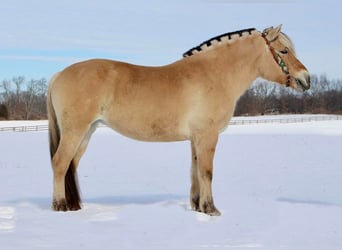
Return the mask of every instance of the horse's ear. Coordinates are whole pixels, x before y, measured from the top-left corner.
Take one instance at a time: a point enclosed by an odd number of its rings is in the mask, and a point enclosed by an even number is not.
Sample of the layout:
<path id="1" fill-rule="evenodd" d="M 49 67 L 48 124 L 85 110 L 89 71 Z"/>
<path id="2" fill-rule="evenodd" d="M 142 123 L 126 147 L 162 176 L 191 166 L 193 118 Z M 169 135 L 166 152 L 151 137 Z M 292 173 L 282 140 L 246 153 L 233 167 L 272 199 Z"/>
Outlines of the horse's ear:
<path id="1" fill-rule="evenodd" d="M 275 41 L 278 37 L 280 32 L 281 32 L 282 24 L 281 24 L 275 28 L 271 27 L 266 29 L 263 31 L 263 35 L 266 37 L 269 42 L 271 42 Z"/>

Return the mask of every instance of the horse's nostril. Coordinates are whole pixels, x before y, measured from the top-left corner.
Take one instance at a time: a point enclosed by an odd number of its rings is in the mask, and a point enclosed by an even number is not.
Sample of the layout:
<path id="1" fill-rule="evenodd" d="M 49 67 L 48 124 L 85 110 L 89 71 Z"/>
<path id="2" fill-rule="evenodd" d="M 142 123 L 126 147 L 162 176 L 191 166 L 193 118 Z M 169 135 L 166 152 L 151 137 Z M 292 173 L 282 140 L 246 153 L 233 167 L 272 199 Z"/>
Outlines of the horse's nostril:
<path id="1" fill-rule="evenodd" d="M 310 84 L 311 78 L 310 80 L 310 75 L 308 72 L 306 75 L 305 73 L 305 78 L 308 88 L 310 88 Z"/>
<path id="2" fill-rule="evenodd" d="M 310 79 L 310 75 L 308 74 L 306 78 L 307 83 L 310 84 L 311 80 Z"/>

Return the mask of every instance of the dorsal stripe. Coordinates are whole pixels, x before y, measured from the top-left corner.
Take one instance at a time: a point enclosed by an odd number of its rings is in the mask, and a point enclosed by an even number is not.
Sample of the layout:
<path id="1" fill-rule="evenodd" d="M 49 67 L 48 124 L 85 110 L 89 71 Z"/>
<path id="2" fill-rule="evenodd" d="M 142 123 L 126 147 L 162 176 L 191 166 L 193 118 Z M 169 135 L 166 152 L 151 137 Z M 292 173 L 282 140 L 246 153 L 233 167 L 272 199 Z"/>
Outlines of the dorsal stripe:
<path id="1" fill-rule="evenodd" d="M 257 29 L 253 28 L 248 28 L 250 29 L 245 29 L 237 31 L 226 33 L 214 37 L 206 41 L 205 41 L 199 45 L 189 50 L 183 54 L 183 57 L 187 57 L 191 56 L 196 52 L 200 52 L 203 50 L 202 46 L 204 46 L 211 47 L 213 41 L 221 42 L 223 37 L 228 37 L 228 40 L 231 40 L 233 35 L 234 35 L 238 34 L 241 38 L 243 35 L 243 34 L 247 32 L 249 35 L 253 34 L 251 33 Z"/>

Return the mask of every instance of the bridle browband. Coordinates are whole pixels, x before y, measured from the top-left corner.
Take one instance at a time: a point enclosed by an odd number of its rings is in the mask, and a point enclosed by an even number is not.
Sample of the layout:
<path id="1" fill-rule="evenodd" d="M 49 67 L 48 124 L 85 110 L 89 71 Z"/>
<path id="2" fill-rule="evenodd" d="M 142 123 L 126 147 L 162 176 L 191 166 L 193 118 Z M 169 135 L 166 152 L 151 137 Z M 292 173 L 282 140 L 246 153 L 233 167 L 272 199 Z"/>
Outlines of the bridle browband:
<path id="1" fill-rule="evenodd" d="M 269 48 L 271 53 L 272 53 L 273 57 L 282 70 L 286 75 L 286 86 L 289 87 L 290 85 L 291 80 L 291 76 L 286 65 L 286 64 L 282 58 L 279 54 L 270 44 L 278 39 L 278 36 L 273 39 L 270 42 L 267 38 L 268 33 L 263 31 L 262 36 L 264 39 Z"/>

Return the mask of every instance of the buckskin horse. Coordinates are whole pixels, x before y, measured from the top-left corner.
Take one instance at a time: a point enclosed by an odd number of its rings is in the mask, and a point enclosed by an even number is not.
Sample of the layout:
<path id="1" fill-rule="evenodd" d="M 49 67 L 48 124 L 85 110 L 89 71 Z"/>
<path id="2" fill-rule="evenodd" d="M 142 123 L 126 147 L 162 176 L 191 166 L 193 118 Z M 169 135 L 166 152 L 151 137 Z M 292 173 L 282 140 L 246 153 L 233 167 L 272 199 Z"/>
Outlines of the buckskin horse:
<path id="1" fill-rule="evenodd" d="M 246 29 L 217 36 L 184 53 L 182 59 L 168 65 L 157 67 L 140 66 L 111 60 L 95 59 L 74 64 L 53 76 L 49 84 L 48 101 L 49 137 L 51 160 L 53 172 L 53 192 L 52 209 L 58 211 L 77 210 L 82 207 L 77 182 L 77 167 L 97 124 L 101 122 L 125 136 L 143 141 L 158 142 L 180 141 L 187 140 L 191 141 L 192 155 L 190 205 L 193 210 L 212 215 L 220 215 L 214 204 L 212 193 L 213 159 L 219 134 L 229 123 L 238 99 L 252 83 L 258 77 L 303 91 L 310 88 L 310 77 L 306 68 L 296 57 L 293 45 L 288 36 L 281 32 L 281 25 L 275 28 L 271 27 L 260 32 L 255 29 Z"/>

